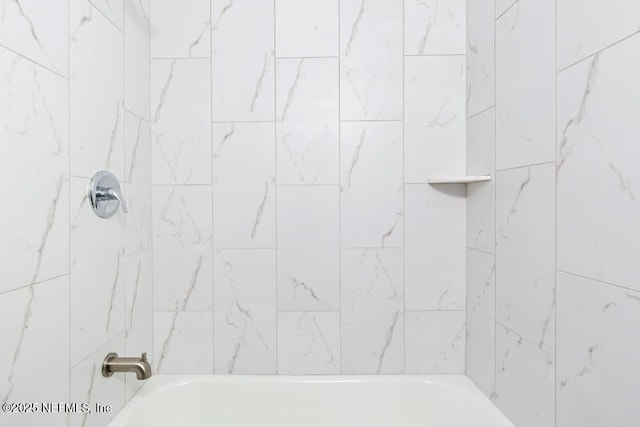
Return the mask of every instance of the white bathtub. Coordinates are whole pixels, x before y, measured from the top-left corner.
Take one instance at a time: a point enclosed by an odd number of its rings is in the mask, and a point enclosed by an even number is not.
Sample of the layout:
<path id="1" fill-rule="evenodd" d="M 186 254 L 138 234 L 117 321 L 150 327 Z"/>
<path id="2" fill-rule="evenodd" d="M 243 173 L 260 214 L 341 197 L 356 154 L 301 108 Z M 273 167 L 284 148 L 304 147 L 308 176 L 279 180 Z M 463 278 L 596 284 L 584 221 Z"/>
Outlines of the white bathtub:
<path id="1" fill-rule="evenodd" d="M 451 375 L 423 376 L 180 376 L 159 375 L 151 378 L 108 426 L 113 427 L 291 427 L 427 427 L 514 427 L 466 377 Z"/>

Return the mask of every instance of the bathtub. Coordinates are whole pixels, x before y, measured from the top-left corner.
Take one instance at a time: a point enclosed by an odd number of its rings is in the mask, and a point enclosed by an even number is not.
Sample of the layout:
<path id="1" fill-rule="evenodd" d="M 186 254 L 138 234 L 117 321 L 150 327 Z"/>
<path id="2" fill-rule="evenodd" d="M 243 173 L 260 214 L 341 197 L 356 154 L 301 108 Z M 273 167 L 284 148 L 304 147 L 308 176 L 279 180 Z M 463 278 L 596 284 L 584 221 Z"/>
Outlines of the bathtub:
<path id="1" fill-rule="evenodd" d="M 514 427 L 466 377 L 457 375 L 415 376 L 200 376 L 159 375 L 151 378 L 112 421 L 109 427 L 212 427 L 383 427 L 441 427 Z"/>

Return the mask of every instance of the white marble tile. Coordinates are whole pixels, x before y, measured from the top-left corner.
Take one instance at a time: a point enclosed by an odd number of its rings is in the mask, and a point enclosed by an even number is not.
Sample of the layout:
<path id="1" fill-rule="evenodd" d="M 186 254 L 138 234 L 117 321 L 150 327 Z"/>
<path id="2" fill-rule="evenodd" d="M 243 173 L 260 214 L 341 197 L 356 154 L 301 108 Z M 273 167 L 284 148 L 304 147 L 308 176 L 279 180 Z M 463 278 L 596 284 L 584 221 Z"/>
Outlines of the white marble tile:
<path id="1" fill-rule="evenodd" d="M 214 355 L 215 373 L 226 374 L 236 373 L 241 374 L 276 374 L 276 328 L 277 324 L 276 289 L 276 249 L 244 249 L 242 250 L 217 250 L 214 255 L 214 340 L 215 344 Z"/>
<path id="2" fill-rule="evenodd" d="M 153 166 L 153 184 L 211 184 L 211 138 L 210 61 L 206 59 L 153 59 L 151 63 L 151 115 Z"/>
<path id="3" fill-rule="evenodd" d="M 501 15 L 502 15 L 511 7 L 516 3 L 519 1 L 517 0 L 495 0 L 495 16 L 497 20 Z"/>
<path id="4" fill-rule="evenodd" d="M 154 372 L 161 374 L 213 374 L 213 316 L 211 311 L 204 312 L 191 311 L 187 312 L 154 312 Z"/>
<path id="5" fill-rule="evenodd" d="M 69 0 L 54 0 L 43 2 L 36 0 L 22 0 L 20 1 L 3 1 L 0 16 L 0 44 L 7 47 L 64 76 L 68 75 L 69 66 L 68 61 L 69 56 L 68 34 L 69 36 L 68 20 Z"/>
<path id="6" fill-rule="evenodd" d="M 54 279 L 0 295 L 0 334 L 3 338 L 3 350 L 0 354 L 0 399 L 3 403 L 52 402 L 67 402 L 69 394 L 69 276 Z M 0 424 L 19 427 L 39 425 L 56 426 L 66 426 L 65 415 L 47 414 L 4 413 L 0 413 Z M 46 355 L 46 364 L 42 359 Z"/>
<path id="7" fill-rule="evenodd" d="M 403 5 L 401 0 L 392 0 L 381 2 L 362 0 L 341 0 L 340 5 L 340 116 L 341 120 L 401 120 L 403 116 L 402 106 L 403 66 Z"/>
<path id="8" fill-rule="evenodd" d="M 214 242 L 215 248 L 234 248 L 275 247 L 276 238 L 275 175 L 276 150 L 275 145 L 275 127 L 273 123 L 231 123 L 219 124 L 213 126 L 213 208 Z"/>
<path id="9" fill-rule="evenodd" d="M 640 358 L 640 345 L 636 327 L 640 322 L 640 293 L 635 292 L 564 273 L 558 273 L 557 365 L 557 425 L 593 427 L 635 425 L 640 416 L 640 410 L 637 404 L 637 385 L 640 380 L 640 367 L 637 362 Z"/>
<path id="10" fill-rule="evenodd" d="M 107 425 L 124 406 L 125 402 L 125 373 L 115 373 L 110 377 L 106 378 L 101 375 L 101 367 L 104 357 L 112 351 L 124 356 L 124 336 L 121 334 L 99 348 L 71 368 L 71 386 L 70 399 L 61 401 L 78 402 L 79 407 L 82 403 L 88 403 L 91 411 L 90 413 L 81 411 L 69 414 L 70 427 L 101 427 Z M 111 405 L 111 411 L 99 413 L 94 409 L 99 405 Z"/>
<path id="11" fill-rule="evenodd" d="M 464 56 L 405 57 L 405 111 L 404 131 L 405 163 L 405 182 L 414 183 L 426 182 L 428 177 L 464 175 L 465 164 L 465 63 Z"/>
<path id="12" fill-rule="evenodd" d="M 496 387 L 495 404 L 512 422 L 516 427 L 545 427 L 555 425 L 555 365 L 553 357 L 519 336 L 497 324 L 496 333 Z"/>
<path id="13" fill-rule="evenodd" d="M 124 34 L 125 50 L 124 66 L 125 70 L 125 108 L 143 118 L 149 120 L 150 116 L 150 61 L 149 42 L 150 32 L 149 19 L 150 9 L 149 0 L 138 1 L 134 0 L 125 0 L 124 5 L 125 30 Z"/>
<path id="14" fill-rule="evenodd" d="M 70 169 L 71 175 L 90 178 L 97 170 L 108 169 L 120 179 L 124 179 L 124 69 L 123 34 L 97 10 L 85 0 L 70 0 L 70 127 L 71 135 L 70 146 L 71 162 Z"/>
<path id="15" fill-rule="evenodd" d="M 332 312 L 316 313 L 280 312 L 278 316 L 278 374 L 340 374 L 340 313 Z"/>
<path id="16" fill-rule="evenodd" d="M 466 0 L 407 0 L 404 4 L 404 30 L 405 44 L 404 51 L 405 55 L 465 54 Z"/>
<path id="17" fill-rule="evenodd" d="M 212 297 L 213 292 L 212 277 L 212 194 L 210 186 L 155 186 L 153 190 L 153 227 L 154 311 L 210 310 L 213 306 Z"/>
<path id="18" fill-rule="evenodd" d="M 277 233 L 278 237 L 278 309 L 289 311 L 334 311 L 339 309 L 340 302 L 339 239 L 339 186 L 279 186 L 278 191 Z"/>
<path id="19" fill-rule="evenodd" d="M 557 46 L 558 70 L 562 69 L 639 31 L 640 31 L 640 2 L 633 0 L 619 0 L 604 2 L 596 0 L 557 0 L 557 17 L 558 33 Z"/>
<path id="20" fill-rule="evenodd" d="M 493 397 L 495 390 L 495 272 L 496 267 L 494 255 L 481 252 L 471 249 L 467 249 L 467 258 L 466 335 L 466 375 L 489 397 Z"/>
<path id="21" fill-rule="evenodd" d="M 403 247 L 403 194 L 404 190 L 403 179 L 403 129 L 402 122 L 350 122 L 341 124 L 340 185 L 341 193 L 341 242 L 343 247 Z"/>
<path id="22" fill-rule="evenodd" d="M 555 163 L 547 164 L 498 172 L 496 187 L 496 293 L 496 317 L 499 322 L 549 353 L 553 355 L 555 335 Z"/>
<path id="23" fill-rule="evenodd" d="M 210 40 L 211 18 L 210 9 L 212 0 L 191 0 L 187 2 L 176 2 L 172 0 L 151 0 L 151 25 L 153 29 L 151 40 L 151 58 L 160 58 L 209 57 L 211 46 Z"/>
<path id="24" fill-rule="evenodd" d="M 118 30 L 123 31 L 124 19 L 124 0 L 88 0 L 91 4 L 103 14 Z"/>
<path id="25" fill-rule="evenodd" d="M 555 63 L 555 0 L 534 1 L 530 0 L 520 0 L 497 21 L 495 30 L 496 44 L 495 60 L 496 66 L 496 168 L 502 169 L 554 161 L 555 89 L 556 78 Z"/>
<path id="26" fill-rule="evenodd" d="M 68 251 L 60 248 L 69 248 L 69 191 L 68 174 L 69 150 L 67 82 L 62 78 L 5 49 L 0 48 L 0 148 L 0 169 L 3 177 L 0 187 L 5 207 L 0 214 L 0 256 L 4 261 L 0 270 L 0 293 L 28 284 L 68 273 Z"/>
<path id="27" fill-rule="evenodd" d="M 152 301 L 153 297 L 152 284 L 152 253 L 148 251 L 126 257 L 125 313 L 125 348 L 127 356 L 136 357 L 146 352 L 149 360 L 153 360 L 153 310 Z M 141 388 L 144 382 L 136 379 L 135 375 L 125 375 L 127 400 Z"/>
<path id="28" fill-rule="evenodd" d="M 73 177 L 71 181 L 71 232 L 70 236 L 71 270 L 70 320 L 71 324 L 71 365 L 75 364 L 109 340 L 122 333 L 125 327 L 125 268 L 124 249 L 125 241 L 124 216 L 120 211 L 107 219 L 100 218 L 93 212 L 86 194 L 88 179 Z"/>
<path id="29" fill-rule="evenodd" d="M 406 309 L 411 310 L 460 310 L 464 309 L 465 293 L 465 184 L 449 185 L 444 188 L 423 184 L 405 185 L 405 269 Z"/>
<path id="30" fill-rule="evenodd" d="M 127 111 L 125 115 L 125 174 L 122 178 L 126 180 L 123 186 L 124 194 L 129 213 L 125 216 L 126 238 L 126 255 L 151 249 L 152 230 L 151 221 L 151 206 L 152 202 L 151 191 L 151 150 L 150 127 L 149 122 L 141 119 Z"/>
<path id="31" fill-rule="evenodd" d="M 341 367 L 343 374 L 399 374 L 404 372 L 404 293 L 403 270 L 403 249 L 342 249 L 341 262 Z"/>
<path id="32" fill-rule="evenodd" d="M 276 0 L 275 4 L 276 34 L 276 56 L 281 57 L 309 57 L 338 56 L 339 33 L 338 26 L 339 0 L 326 0 L 322 1 L 310 0 Z"/>
<path id="33" fill-rule="evenodd" d="M 495 104 L 495 21 L 494 0 L 467 1 L 467 47 L 466 51 L 467 69 L 467 118 L 478 113 Z"/>
<path id="34" fill-rule="evenodd" d="M 495 253 L 495 189 L 496 185 L 494 176 L 491 181 L 471 184 L 467 184 L 467 247 L 480 250 L 491 253 Z"/>
<path id="35" fill-rule="evenodd" d="M 407 374 L 462 374 L 465 370 L 465 311 L 407 311 L 405 315 L 405 361 Z"/>
<path id="36" fill-rule="evenodd" d="M 274 0 L 234 0 L 230 2 L 213 1 L 211 10 L 212 52 L 212 65 L 213 121 L 218 122 L 245 121 L 274 121 L 274 53 L 275 49 L 274 30 Z"/>
<path id="37" fill-rule="evenodd" d="M 640 290 L 640 267 L 634 254 L 640 253 L 640 170 L 637 165 L 638 151 L 637 137 L 640 133 L 640 121 L 636 120 L 640 112 L 640 85 L 638 78 L 640 71 L 640 35 L 637 35 L 559 74 L 558 83 L 558 269 L 599 280 Z"/>
<path id="38" fill-rule="evenodd" d="M 277 120 L 276 124 L 278 159 L 278 184 L 338 184 L 339 137 L 338 58 L 304 58 L 302 59 L 278 59 L 276 78 L 276 106 Z"/>
<path id="39" fill-rule="evenodd" d="M 467 175 L 491 175 L 491 181 L 472 184 L 467 185 L 467 246 L 491 253 L 495 253 L 495 167 L 494 163 L 495 149 L 495 110 L 492 108 L 467 120 Z"/>

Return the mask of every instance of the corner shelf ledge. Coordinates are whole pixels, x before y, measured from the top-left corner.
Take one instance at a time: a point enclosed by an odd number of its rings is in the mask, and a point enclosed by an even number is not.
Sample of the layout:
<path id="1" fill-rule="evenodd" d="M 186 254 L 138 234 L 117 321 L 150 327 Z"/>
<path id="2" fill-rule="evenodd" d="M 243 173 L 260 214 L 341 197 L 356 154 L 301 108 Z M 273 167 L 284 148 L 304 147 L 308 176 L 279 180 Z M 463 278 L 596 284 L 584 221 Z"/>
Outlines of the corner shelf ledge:
<path id="1" fill-rule="evenodd" d="M 430 184 L 464 184 L 489 181 L 491 180 L 491 175 L 481 175 L 479 176 L 463 176 L 441 177 L 434 177 L 428 178 L 427 182 Z"/>

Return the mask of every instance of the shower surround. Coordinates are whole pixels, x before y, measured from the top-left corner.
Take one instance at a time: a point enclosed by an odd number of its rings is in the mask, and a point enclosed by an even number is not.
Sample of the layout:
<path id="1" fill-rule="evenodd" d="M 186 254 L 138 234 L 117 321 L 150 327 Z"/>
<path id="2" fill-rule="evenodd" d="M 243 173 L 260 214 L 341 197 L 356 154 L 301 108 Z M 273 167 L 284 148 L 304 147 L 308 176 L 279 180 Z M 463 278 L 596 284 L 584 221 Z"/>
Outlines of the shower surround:
<path id="1" fill-rule="evenodd" d="M 151 113 L 153 176 L 154 362 L 158 373 L 334 374 L 417 373 L 464 373 L 465 346 L 465 186 L 433 187 L 425 184 L 428 176 L 465 174 L 465 2 L 346 0 L 279 0 L 189 1 L 151 0 Z"/>
<path id="2" fill-rule="evenodd" d="M 564 0 L 468 1 L 468 131 L 467 162 L 469 174 L 490 172 L 496 176 L 492 183 L 469 185 L 467 209 L 467 374 L 517 426 L 632 426 L 638 424 L 637 385 L 640 380 L 640 346 L 636 326 L 640 320 L 640 269 L 636 258 L 640 252 L 640 203 L 637 197 L 640 175 L 637 165 L 640 106 L 640 3 L 634 0 L 609 2 Z"/>
<path id="3" fill-rule="evenodd" d="M 152 347 L 151 216 L 151 161 L 149 99 L 149 1 L 66 0 L 38 1 L 0 1 L 0 166 L 3 207 L 0 219 L 0 327 L 2 343 L 0 354 L 0 399 L 4 402 L 96 402 L 112 405 L 111 413 L 97 414 L 68 413 L 0 414 L 0 425 L 18 426 L 76 426 L 104 425 L 142 385 L 133 378 L 117 375 L 105 381 L 100 374 L 100 365 L 107 352 L 140 354 Z M 96 217 L 87 200 L 88 179 L 99 169 L 111 169 L 119 179 L 130 211 L 126 217 L 118 214 L 106 221 Z"/>

